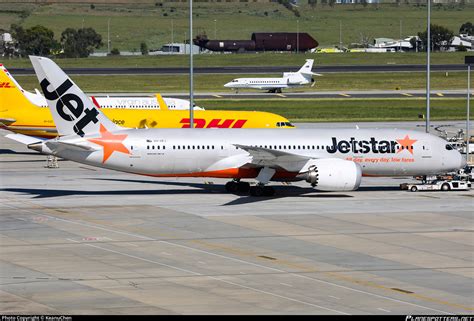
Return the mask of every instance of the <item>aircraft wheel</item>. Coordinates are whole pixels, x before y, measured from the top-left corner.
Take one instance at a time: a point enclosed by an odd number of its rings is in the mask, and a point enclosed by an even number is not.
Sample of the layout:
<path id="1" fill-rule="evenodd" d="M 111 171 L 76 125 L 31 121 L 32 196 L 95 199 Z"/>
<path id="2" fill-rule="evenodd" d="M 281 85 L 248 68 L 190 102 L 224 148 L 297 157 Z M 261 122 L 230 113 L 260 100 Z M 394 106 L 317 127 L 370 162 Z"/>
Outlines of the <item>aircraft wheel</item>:
<path id="1" fill-rule="evenodd" d="M 412 191 L 410 192 L 415 192 L 419 189 L 415 186 L 412 186 L 410 190 Z"/>
<path id="2" fill-rule="evenodd" d="M 442 185 L 441 188 L 442 191 L 449 191 L 450 189 L 450 188 L 449 184 L 446 183 Z"/>
<path id="3" fill-rule="evenodd" d="M 269 186 L 265 186 L 264 189 L 264 195 L 267 196 L 273 196 L 275 194 L 275 190 L 271 187 Z"/>
<path id="4" fill-rule="evenodd" d="M 236 193 L 238 190 L 238 184 L 236 182 L 230 181 L 232 182 L 227 182 L 225 186 L 226 191 L 232 193 Z"/>
<path id="5" fill-rule="evenodd" d="M 274 189 L 272 187 L 268 186 L 264 186 L 256 185 L 258 186 L 254 186 L 250 187 L 250 195 L 259 197 L 262 196 L 273 196 L 275 193 Z"/>
<path id="6" fill-rule="evenodd" d="M 242 193 L 248 193 L 250 189 L 250 184 L 247 182 L 239 182 L 238 185 L 238 191 Z"/>
<path id="7" fill-rule="evenodd" d="M 264 195 L 264 187 L 257 185 L 258 186 L 254 186 L 250 187 L 250 195 L 259 197 Z"/>

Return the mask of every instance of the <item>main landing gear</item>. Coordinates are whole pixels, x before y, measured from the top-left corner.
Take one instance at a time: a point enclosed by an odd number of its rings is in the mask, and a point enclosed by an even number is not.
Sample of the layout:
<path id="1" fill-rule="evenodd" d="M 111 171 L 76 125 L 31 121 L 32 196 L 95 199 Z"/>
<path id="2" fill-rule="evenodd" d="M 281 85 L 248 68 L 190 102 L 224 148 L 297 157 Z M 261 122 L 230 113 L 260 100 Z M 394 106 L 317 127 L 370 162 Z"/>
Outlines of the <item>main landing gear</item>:
<path id="1" fill-rule="evenodd" d="M 240 180 L 234 180 L 229 182 L 225 184 L 226 191 L 227 191 L 231 193 L 248 193 L 251 188 L 249 183 L 247 182 L 240 182 Z"/>
<path id="2" fill-rule="evenodd" d="M 226 190 L 231 193 L 249 193 L 253 196 L 272 196 L 275 194 L 275 190 L 271 187 L 266 185 L 274 175 L 276 169 L 265 167 L 260 170 L 259 174 L 256 178 L 258 183 L 256 186 L 252 186 L 247 182 L 241 182 L 239 178 L 229 182 L 225 185 Z"/>
<path id="3" fill-rule="evenodd" d="M 255 186 L 250 187 L 250 195 L 255 196 L 272 196 L 275 194 L 275 190 L 270 186 L 266 186 L 262 184 L 258 184 Z"/>
<path id="4" fill-rule="evenodd" d="M 248 193 L 253 196 L 272 196 L 275 194 L 275 190 L 270 186 L 266 186 L 262 184 L 258 184 L 254 186 L 250 186 L 249 182 L 241 182 L 236 180 L 232 180 L 234 181 L 227 182 L 225 186 L 226 191 L 232 193 Z"/>

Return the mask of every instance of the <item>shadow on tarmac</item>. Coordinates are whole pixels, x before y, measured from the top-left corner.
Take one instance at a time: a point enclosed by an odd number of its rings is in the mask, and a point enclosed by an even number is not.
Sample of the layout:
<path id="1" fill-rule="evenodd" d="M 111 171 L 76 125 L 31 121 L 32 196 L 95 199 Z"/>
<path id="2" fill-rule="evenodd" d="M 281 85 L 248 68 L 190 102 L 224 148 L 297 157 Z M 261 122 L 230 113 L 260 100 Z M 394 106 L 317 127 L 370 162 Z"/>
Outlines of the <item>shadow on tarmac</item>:
<path id="1" fill-rule="evenodd" d="M 0 191 L 20 193 L 31 195 L 35 199 L 60 197 L 71 196 L 86 196 L 115 195 L 119 196 L 150 195 L 186 195 L 216 193 L 229 195 L 225 190 L 223 185 L 203 184 L 199 183 L 151 181 L 145 180 L 109 179 L 94 179 L 89 180 L 147 184 L 152 184 L 170 186 L 183 186 L 195 188 L 195 189 L 150 190 L 104 190 L 96 191 L 76 190 L 54 189 L 15 188 L 6 188 L 0 189 Z M 252 203 L 288 197 L 323 198 L 350 198 L 354 196 L 343 194 L 330 194 L 326 192 L 319 192 L 309 187 L 305 188 L 294 186 L 274 186 L 277 195 L 266 197 L 256 197 L 246 194 L 234 193 L 238 198 L 222 205 L 222 206 L 237 205 L 242 205 Z"/>

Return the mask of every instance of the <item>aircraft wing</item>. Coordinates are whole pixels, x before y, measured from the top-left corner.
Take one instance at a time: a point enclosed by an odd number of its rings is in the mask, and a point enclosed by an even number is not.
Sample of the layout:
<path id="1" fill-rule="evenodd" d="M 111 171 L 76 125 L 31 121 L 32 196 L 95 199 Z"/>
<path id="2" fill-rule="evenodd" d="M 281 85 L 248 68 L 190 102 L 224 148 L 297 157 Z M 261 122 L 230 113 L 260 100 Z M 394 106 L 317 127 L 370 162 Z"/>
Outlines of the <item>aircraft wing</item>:
<path id="1" fill-rule="evenodd" d="M 249 153 L 250 157 L 250 164 L 263 167 L 265 166 L 273 168 L 281 168 L 287 171 L 292 172 L 297 171 L 298 173 L 311 158 L 311 157 L 270 149 L 258 147 L 243 145 L 235 144 L 233 145 L 244 150 Z"/>

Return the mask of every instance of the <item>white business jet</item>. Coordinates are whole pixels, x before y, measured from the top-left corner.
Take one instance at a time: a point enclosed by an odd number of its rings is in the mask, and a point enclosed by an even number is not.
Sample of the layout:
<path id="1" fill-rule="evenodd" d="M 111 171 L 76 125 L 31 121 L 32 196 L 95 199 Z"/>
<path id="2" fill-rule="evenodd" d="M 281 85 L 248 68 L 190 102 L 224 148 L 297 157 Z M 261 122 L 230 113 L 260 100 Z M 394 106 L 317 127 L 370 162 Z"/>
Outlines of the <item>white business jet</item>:
<path id="1" fill-rule="evenodd" d="M 307 59 L 305 64 L 296 72 L 287 72 L 283 73 L 283 77 L 275 78 L 237 78 L 225 84 L 224 87 L 231 88 L 236 90 L 243 89 L 260 89 L 267 90 L 274 93 L 278 92 L 281 93 L 282 89 L 301 86 L 309 84 L 316 85 L 313 76 L 322 76 L 319 74 L 311 72 L 314 60 L 312 59 Z"/>

